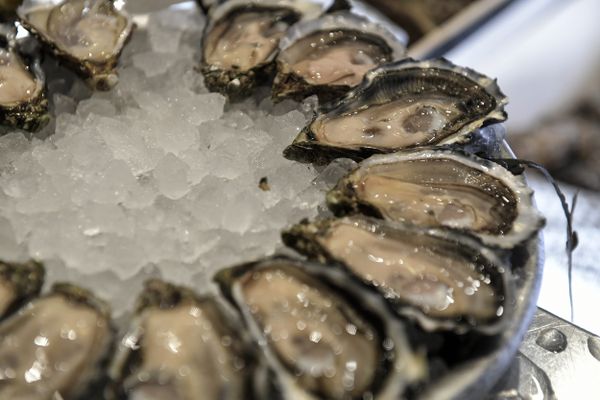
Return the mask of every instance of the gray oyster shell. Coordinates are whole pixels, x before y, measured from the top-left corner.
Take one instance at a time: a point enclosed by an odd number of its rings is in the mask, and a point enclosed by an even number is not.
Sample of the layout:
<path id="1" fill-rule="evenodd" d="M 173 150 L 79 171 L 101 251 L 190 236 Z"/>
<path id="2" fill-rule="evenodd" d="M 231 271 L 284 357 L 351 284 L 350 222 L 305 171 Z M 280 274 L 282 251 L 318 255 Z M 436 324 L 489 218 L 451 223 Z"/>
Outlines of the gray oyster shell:
<path id="1" fill-rule="evenodd" d="M 1 399 L 88 399 L 97 393 L 105 378 L 105 369 L 114 335 L 107 306 L 86 290 L 69 284 L 55 284 L 50 293 L 34 300 L 15 314 L 0 324 L 0 371 L 4 372 L 0 393 Z"/>
<path id="2" fill-rule="evenodd" d="M 108 90 L 118 82 L 116 67 L 121 53 L 133 30 L 133 21 L 129 15 L 116 7 L 123 4 L 107 0 L 26 0 L 17 12 L 21 23 L 31 32 L 62 62 L 84 78 L 90 87 L 99 90 Z"/>
<path id="3" fill-rule="evenodd" d="M 5 262 L 0 260 L 0 321 L 32 298 L 38 295 L 44 280 L 45 272 L 44 267 L 40 264 L 34 261 L 30 261 L 25 263 L 13 263 Z"/>
<path id="4" fill-rule="evenodd" d="M 281 233 L 284 243 L 311 258 L 330 265 L 323 268 L 342 268 L 365 285 L 381 294 L 398 314 L 415 320 L 427 331 L 453 331 L 459 333 L 474 331 L 490 335 L 500 333 L 510 316 L 504 311 L 511 309 L 505 305 L 514 300 L 511 273 L 505 263 L 492 251 L 468 237 L 439 231 L 428 230 L 357 216 L 338 219 L 319 220 L 313 223 L 305 221 Z"/>
<path id="5" fill-rule="evenodd" d="M 366 292 L 338 270 L 328 270 L 319 265 L 279 256 L 222 270 L 215 278 L 225 295 L 240 312 L 249 332 L 260 347 L 263 355 L 275 374 L 277 393 L 268 398 L 280 396 L 285 399 L 343 399 L 358 398 L 399 399 L 409 385 L 422 378 L 426 368 L 424 359 L 409 345 L 403 325 L 388 313 L 378 297 Z"/>
<path id="6" fill-rule="evenodd" d="M 526 185 L 522 178 L 516 176 L 498 164 L 461 151 L 438 149 L 420 149 L 374 156 L 360 163 L 358 167 L 339 182 L 327 195 L 328 206 L 338 217 L 358 212 L 384 219 L 429 228 L 438 228 L 463 232 L 474 236 L 487 245 L 504 249 L 511 249 L 534 237 L 546 221 L 532 203 L 533 190 Z"/>
<path id="7" fill-rule="evenodd" d="M 240 400 L 253 398 L 252 376 L 254 368 L 254 355 L 243 335 L 243 331 L 234 320 L 231 313 L 216 297 L 200 297 L 190 290 L 155 279 L 146 282 L 144 291 L 139 295 L 136 316 L 130 329 L 122 341 L 110 370 L 113 389 L 110 398 L 162 398 L 174 400 L 192 400 L 200 398 L 210 400 Z"/>
<path id="8" fill-rule="evenodd" d="M 404 56 L 406 44 L 380 24 L 347 11 L 342 11 L 325 15 L 317 19 L 300 22 L 289 29 L 286 35 L 281 39 L 276 63 L 277 71 L 272 90 L 274 100 L 289 98 L 297 100 L 316 94 L 321 102 L 327 102 L 338 99 L 362 82 L 366 72 L 382 64 L 397 60 Z"/>
<path id="9" fill-rule="evenodd" d="M 304 128 L 294 141 L 283 153 L 288 158 L 304 162 L 325 163 L 333 158 L 344 157 L 360 160 L 377 153 L 388 153 L 410 148 L 436 145 L 463 144 L 470 142 L 477 136 L 479 128 L 506 120 L 504 109 L 507 99 L 500 91 L 495 81 L 470 69 L 457 66 L 444 59 L 421 61 L 407 59 L 382 66 L 367 73 L 363 82 L 338 103 L 321 111 L 308 126 Z"/>
<path id="10" fill-rule="evenodd" d="M 40 59 L 30 37 L 16 40 L 16 27 L 11 24 L 1 24 L 0 29 L 0 79 L 3 83 L 0 87 L 0 125 L 9 128 L 17 128 L 30 131 L 34 131 L 42 127 L 49 121 L 48 110 L 48 102 L 45 91 L 45 77 L 40 65 Z"/>
<path id="11" fill-rule="evenodd" d="M 201 70 L 205 79 L 205 83 L 209 90 L 225 94 L 233 101 L 249 96 L 255 87 L 270 80 L 274 72 L 274 60 L 277 54 L 279 41 L 291 25 L 303 19 L 317 18 L 324 10 L 323 6 L 308 0 L 230 0 L 211 8 L 202 41 L 202 51 Z"/>

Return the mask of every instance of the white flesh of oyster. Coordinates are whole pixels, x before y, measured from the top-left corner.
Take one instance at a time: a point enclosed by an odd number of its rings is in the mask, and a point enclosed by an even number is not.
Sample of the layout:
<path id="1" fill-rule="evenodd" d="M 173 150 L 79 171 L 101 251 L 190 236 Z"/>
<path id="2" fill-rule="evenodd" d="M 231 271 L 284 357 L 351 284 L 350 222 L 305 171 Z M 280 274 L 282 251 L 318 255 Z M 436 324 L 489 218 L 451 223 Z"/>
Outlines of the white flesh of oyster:
<path id="1" fill-rule="evenodd" d="M 281 360 L 295 375 L 295 379 L 304 390 L 318 393 L 324 398 L 339 399 L 357 397 L 368 391 L 374 379 L 378 364 L 381 359 L 380 338 L 374 329 L 352 312 L 343 301 L 318 283 L 296 274 L 289 270 L 273 266 L 268 268 L 246 274 L 238 288 L 240 295 L 248 306 L 252 318 L 266 337 L 270 346 Z"/>
<path id="2" fill-rule="evenodd" d="M 325 84 L 354 86 L 361 82 L 366 72 L 378 65 L 385 62 L 385 57 L 381 49 L 373 43 L 360 39 L 358 35 L 340 31 L 335 32 L 322 32 L 316 33 L 300 40 L 285 50 L 280 56 L 280 60 L 288 64 L 291 71 L 303 78 L 310 84 Z"/>
<path id="3" fill-rule="evenodd" d="M 245 11 L 233 15 L 231 18 L 223 18 L 208 34 L 205 51 L 205 62 L 209 65 L 225 70 L 237 68 L 241 71 L 247 71 L 267 61 L 276 49 L 280 39 L 284 34 L 289 25 L 280 19 L 287 12 L 283 11 L 267 11 L 263 12 L 253 11 Z"/>
<path id="4" fill-rule="evenodd" d="M 244 375 L 240 372 L 244 367 L 244 361 L 233 353 L 232 339 L 217 326 L 219 315 L 210 315 L 212 311 L 207 307 L 191 302 L 186 302 L 169 309 L 149 308 L 143 314 L 141 327 L 143 331 L 140 346 L 142 363 L 136 374 L 126 381 L 125 386 L 131 399 L 150 399 L 195 400 L 201 394 L 203 399 L 244 399 Z"/>
<path id="5" fill-rule="evenodd" d="M 5 107 L 8 106 L 15 106 L 31 100 L 38 96 L 43 88 L 43 84 L 36 79 L 13 51 L 6 49 L 0 49 L 0 105 Z"/>
<path id="6" fill-rule="evenodd" d="M 66 399 L 76 397 L 85 387 L 88 382 L 81 382 L 82 378 L 86 377 L 93 372 L 104 355 L 110 335 L 110 328 L 107 320 L 91 307 L 74 303 L 60 296 L 54 295 L 32 302 L 0 326 L 0 399 L 22 400 L 51 399 L 56 393 Z"/>
<path id="7" fill-rule="evenodd" d="M 372 284 L 389 299 L 398 299 L 418 307 L 429 316 L 450 318 L 468 315 L 478 320 L 495 319 L 498 309 L 497 302 L 498 298 L 488 276 L 479 269 L 477 264 L 463 255 L 435 247 L 435 240 L 430 243 L 421 242 L 419 238 L 408 234 L 402 235 L 402 240 L 367 230 L 347 220 L 332 224 L 326 235 L 318 237 L 317 241 L 335 258 L 344 262 L 351 271 L 363 280 Z"/>

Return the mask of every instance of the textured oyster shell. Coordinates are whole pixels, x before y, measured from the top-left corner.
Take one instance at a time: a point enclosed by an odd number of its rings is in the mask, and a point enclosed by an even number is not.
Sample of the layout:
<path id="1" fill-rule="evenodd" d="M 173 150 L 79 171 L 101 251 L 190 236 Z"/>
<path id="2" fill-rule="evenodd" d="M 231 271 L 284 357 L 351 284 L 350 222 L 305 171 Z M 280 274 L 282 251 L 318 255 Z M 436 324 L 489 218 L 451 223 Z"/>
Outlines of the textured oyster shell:
<path id="1" fill-rule="evenodd" d="M 360 398 L 397 399 L 410 384 L 423 377 L 425 361 L 410 348 L 402 324 L 388 314 L 377 296 L 372 296 L 350 281 L 338 270 L 324 270 L 322 266 L 284 257 L 274 257 L 221 271 L 215 278 L 225 295 L 240 312 L 247 327 L 254 339 L 260 346 L 267 362 L 272 368 L 277 379 L 276 385 L 280 396 L 286 399 L 315 399 L 322 398 L 337 399 Z"/>
<path id="2" fill-rule="evenodd" d="M 49 399 L 53 398 L 76 399 L 89 399 L 91 395 L 98 392 L 98 385 L 104 381 L 105 362 L 110 351 L 114 334 L 110 321 L 107 306 L 86 290 L 67 284 L 56 284 L 49 294 L 34 300 L 11 317 L 0 324 L 0 370 L 5 373 L 0 390 L 0 398 L 13 399 Z"/>
<path id="3" fill-rule="evenodd" d="M 518 177 L 496 163 L 460 151 L 445 149 L 423 149 L 374 156 L 360 163 L 359 167 L 338 182 L 337 186 L 328 193 L 327 200 L 330 209 L 338 216 L 360 212 L 368 215 L 423 227 L 449 229 L 471 234 L 487 245 L 510 250 L 536 235 L 546 221 L 532 203 L 533 191 Z"/>
<path id="4" fill-rule="evenodd" d="M 324 163 L 336 157 L 346 157 L 360 160 L 377 153 L 387 153 L 414 147 L 467 143 L 477 136 L 479 128 L 507 119 L 504 110 L 507 99 L 500 91 L 495 81 L 467 68 L 459 67 L 444 59 L 421 61 L 406 59 L 373 70 L 367 73 L 363 82 L 338 103 L 321 111 L 284 152 L 285 157 L 305 162 Z"/>
<path id="5" fill-rule="evenodd" d="M 214 297 L 200 297 L 188 289 L 175 286 L 159 280 L 146 281 L 144 290 L 138 299 L 138 308 L 134 322 L 122 341 L 112 366 L 110 374 L 113 382 L 113 397 L 124 398 L 166 398 L 176 400 L 211 399 L 228 400 L 253 398 L 251 378 L 254 366 L 254 357 L 240 328 L 231 317 L 231 312 L 225 309 L 223 304 Z"/>
<path id="6" fill-rule="evenodd" d="M 49 121 L 48 112 L 48 103 L 45 92 L 45 76 L 41 68 L 39 57 L 30 37 L 17 40 L 15 27 L 10 24 L 1 24 L 0 29 L 0 79 L 3 83 L 0 88 L 0 124 L 9 128 L 17 128 L 34 131 L 42 127 Z"/>
<path id="7" fill-rule="evenodd" d="M 290 97 L 298 101 L 315 93 L 321 102 L 327 102 L 339 98 L 361 82 L 366 72 L 382 64 L 397 60 L 404 56 L 406 43 L 379 24 L 347 11 L 342 11 L 322 16 L 318 19 L 304 21 L 294 25 L 280 41 L 277 59 L 277 73 L 273 86 L 273 98 L 279 100 Z"/>
<path id="8" fill-rule="evenodd" d="M 313 223 L 305 221 L 283 232 L 282 237 L 287 245 L 312 258 L 330 265 L 323 268 L 339 268 L 331 265 L 338 265 L 359 281 L 381 294 L 398 314 L 417 320 L 423 329 L 430 331 L 447 330 L 463 333 L 473 330 L 487 334 L 495 334 L 500 332 L 508 318 L 506 305 L 513 301 L 514 295 L 510 271 L 504 262 L 491 251 L 468 237 L 437 231 L 421 229 L 358 216 L 339 219 L 320 220 Z"/>
<path id="9" fill-rule="evenodd" d="M 202 51 L 201 70 L 205 78 L 205 83 L 209 90 L 225 94 L 232 100 L 238 100 L 251 94 L 255 87 L 271 79 L 274 72 L 274 62 L 278 49 L 279 40 L 291 25 L 303 19 L 315 18 L 324 11 L 323 6 L 308 0 L 229 0 L 211 9 L 202 40 Z M 235 48 L 226 42 L 234 36 L 233 44 Z M 257 41 L 262 41 L 262 46 L 257 46 Z M 240 31 L 231 31 L 232 27 Z M 259 47 L 264 54 L 258 52 Z"/>
<path id="10" fill-rule="evenodd" d="M 39 294 L 44 280 L 45 271 L 42 265 L 34 261 L 30 261 L 25 263 L 14 263 L 4 262 L 0 260 L 0 320 L 1 320 L 29 300 Z"/>
<path id="11" fill-rule="evenodd" d="M 113 87 L 118 81 L 116 69 L 119 57 L 133 30 L 133 23 L 131 17 L 124 11 L 117 8 L 118 4 L 110 0 L 26 0 L 17 12 L 22 24 L 45 44 L 56 57 L 84 78 L 91 87 L 98 90 L 107 90 Z"/>

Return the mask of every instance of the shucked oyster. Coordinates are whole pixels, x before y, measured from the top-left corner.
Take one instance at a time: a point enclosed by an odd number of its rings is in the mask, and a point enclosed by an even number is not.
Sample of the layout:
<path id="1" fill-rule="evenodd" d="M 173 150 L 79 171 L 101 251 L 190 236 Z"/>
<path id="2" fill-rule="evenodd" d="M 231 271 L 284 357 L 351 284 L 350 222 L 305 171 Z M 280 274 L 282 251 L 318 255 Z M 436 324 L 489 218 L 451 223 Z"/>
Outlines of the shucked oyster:
<path id="1" fill-rule="evenodd" d="M 314 18 L 321 13 L 322 7 L 308 0 L 230 0 L 212 8 L 203 38 L 202 67 L 206 86 L 212 91 L 224 93 L 234 100 L 248 95 L 254 87 L 268 80 L 273 72 L 273 62 L 277 52 L 280 39 L 291 25 L 304 18 Z"/>
<path id="2" fill-rule="evenodd" d="M 478 237 L 486 244 L 502 248 L 512 248 L 529 239 L 543 227 L 544 219 L 532 203 L 533 191 L 520 179 L 496 163 L 457 151 L 432 149 L 428 150 L 417 150 L 374 156 L 362 162 L 359 167 L 338 182 L 337 186 L 327 194 L 328 207 L 338 216 L 358 212 L 394 221 L 430 228 L 443 228 L 463 231 Z"/>
<path id="3" fill-rule="evenodd" d="M 494 254 L 466 237 L 445 235 L 361 217 L 353 217 L 298 224 L 282 234 L 285 243 L 302 253 L 326 263 L 340 263 L 354 276 L 383 295 L 401 315 L 416 318 L 426 330 L 449 329 L 461 332 L 472 329 L 491 334 L 499 332 L 505 320 L 505 305 L 511 301 L 510 272 Z"/>
<path id="4" fill-rule="evenodd" d="M 286 157 L 304 161 L 320 163 L 338 157 L 361 159 L 375 153 L 387 153 L 414 147 L 466 142 L 472 139 L 480 127 L 507 119 L 503 108 L 507 101 L 493 80 L 466 68 L 458 67 L 443 59 L 417 62 L 411 59 L 407 59 L 383 66 L 367 73 L 362 84 L 352 91 L 334 107 L 320 114 L 307 126 L 284 152 Z"/>
<path id="5" fill-rule="evenodd" d="M 87 291 L 67 284 L 59 284 L 54 286 L 51 293 L 30 303 L 0 325 L 0 398 L 16 400 L 88 399 L 99 389 L 96 385 L 103 377 L 103 363 L 106 359 L 111 346 L 113 334 L 106 306 Z"/>
<path id="6" fill-rule="evenodd" d="M 339 12 L 323 16 L 319 19 L 301 22 L 293 26 L 281 40 L 279 53 L 277 57 L 277 72 L 273 87 L 273 98 L 278 99 L 289 97 L 299 100 L 316 93 L 320 101 L 324 102 L 339 98 L 362 81 L 366 72 L 377 66 L 403 57 L 405 50 L 405 43 L 379 24 L 374 23 L 363 17 L 347 12 Z"/>
<path id="7" fill-rule="evenodd" d="M 39 37 L 52 51 L 57 57 L 86 79 L 91 87 L 100 90 L 107 90 L 114 86 L 118 80 L 117 74 L 115 69 L 121 52 L 132 31 L 133 24 L 131 18 L 121 10 L 117 9 L 112 0 L 27 0 L 18 10 L 19 17 L 24 26 Z"/>
<path id="8" fill-rule="evenodd" d="M 45 78 L 38 59 L 33 50 L 29 51 L 29 39 L 21 39 L 17 41 L 15 27 L 9 24 L 1 24 L 0 29 L 0 125 L 28 130 L 35 130 L 43 126 L 48 120 L 48 103 L 45 93 Z"/>
<path id="9" fill-rule="evenodd" d="M 146 282 L 146 288 L 138 300 L 137 316 L 131 331 L 126 335 L 111 370 L 111 375 L 118 387 L 119 398 L 146 399 L 192 400 L 198 399 L 217 400 L 252 399 L 250 380 L 253 365 L 248 348 L 241 337 L 241 329 L 230 321 L 230 316 L 216 299 L 211 297 L 200 298 L 189 290 L 156 280 Z"/>
<path id="10" fill-rule="evenodd" d="M 406 386 L 422 375 L 424 364 L 408 345 L 403 328 L 398 321 L 383 313 L 385 309 L 376 297 L 364 292 L 337 271 L 326 277 L 321 266 L 281 257 L 276 257 L 222 271 L 215 277 L 227 297 L 239 310 L 250 332 L 261 347 L 265 357 L 278 379 L 277 385 L 284 399 L 356 399 L 361 398 L 398 399 Z M 335 284 L 344 285 L 344 293 Z"/>
<path id="11" fill-rule="evenodd" d="M 11 311 L 15 310 L 26 301 L 39 294 L 44 278 L 44 269 L 42 265 L 33 261 L 25 263 L 9 263 L 0 261 L 0 320 L 7 316 Z"/>

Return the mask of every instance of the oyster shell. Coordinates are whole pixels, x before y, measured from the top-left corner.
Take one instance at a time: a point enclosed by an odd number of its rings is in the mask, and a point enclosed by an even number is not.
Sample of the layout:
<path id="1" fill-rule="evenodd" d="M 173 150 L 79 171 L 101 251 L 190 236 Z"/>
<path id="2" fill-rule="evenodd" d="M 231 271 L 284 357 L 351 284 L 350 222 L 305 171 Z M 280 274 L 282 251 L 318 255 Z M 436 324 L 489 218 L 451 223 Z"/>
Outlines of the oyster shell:
<path id="1" fill-rule="evenodd" d="M 507 319 L 506 306 L 514 297 L 508 268 L 494 253 L 466 237 L 445 234 L 362 217 L 321 220 L 314 223 L 303 222 L 282 233 L 282 238 L 286 244 L 300 252 L 325 263 L 339 263 L 356 278 L 382 295 L 400 315 L 416 319 L 425 330 L 451 330 L 463 333 L 473 329 L 479 332 L 494 334 L 499 332 Z"/>
<path id="2" fill-rule="evenodd" d="M 15 27 L 10 24 L 1 24 L 0 29 L 0 124 L 6 127 L 23 129 L 32 131 L 40 128 L 49 121 L 48 112 L 48 103 L 45 93 L 45 77 L 34 49 L 30 48 L 31 41 L 27 38 L 17 41 Z"/>
<path id="3" fill-rule="evenodd" d="M 424 362 L 409 346 L 399 321 L 386 314 L 378 298 L 362 291 L 337 270 L 325 277 L 321 266 L 283 257 L 275 257 L 221 271 L 216 278 L 226 296 L 239 310 L 250 332 L 261 347 L 264 356 L 278 378 L 277 387 L 284 399 L 342 399 L 361 398 L 398 399 L 405 388 L 423 375 Z"/>
<path id="4" fill-rule="evenodd" d="M 11 263 L 0 261 L 0 320 L 21 306 L 21 305 L 39 294 L 44 278 L 45 272 L 43 266 L 36 262 L 32 261 L 25 263 Z"/>
<path id="5" fill-rule="evenodd" d="M 376 153 L 387 153 L 414 147 L 469 142 L 477 133 L 477 128 L 505 120 L 504 106 L 507 102 L 506 98 L 500 91 L 495 81 L 472 70 L 456 66 L 444 59 L 421 61 L 406 59 L 401 61 L 385 65 L 367 73 L 363 82 L 336 105 L 316 115 L 313 120 L 284 152 L 285 157 L 306 162 L 323 163 L 337 157 L 347 157 L 359 160 Z"/>
<path id="6" fill-rule="evenodd" d="M 374 156 L 360 163 L 358 168 L 342 179 L 327 195 L 327 202 L 331 210 L 338 216 L 359 212 L 388 220 L 417 225 L 422 227 L 452 229 L 474 235 L 487 245 L 507 249 L 511 249 L 533 237 L 544 226 L 545 220 L 532 203 L 533 192 L 523 181 L 498 164 L 466 153 L 445 149 L 425 149 Z"/>
<path id="7" fill-rule="evenodd" d="M 137 315 L 131 330 L 124 338 L 111 369 L 111 377 L 115 381 L 122 398 L 160 398 L 176 400 L 212 399 L 219 400 L 252 398 L 251 393 L 252 354 L 241 336 L 242 330 L 232 322 L 230 316 L 219 301 L 212 297 L 198 297 L 191 290 L 179 287 L 157 280 L 146 281 L 144 292 L 139 296 Z"/>
<path id="8" fill-rule="evenodd" d="M 316 94 L 321 102 L 327 102 L 339 98 L 362 81 L 366 72 L 382 64 L 402 58 L 405 52 L 405 44 L 392 33 L 378 24 L 370 21 L 366 18 L 349 12 L 339 12 L 322 16 L 315 20 L 304 21 L 294 25 L 280 41 L 276 75 L 273 86 L 273 98 L 280 100 L 288 97 L 297 100 Z"/>
<path id="9" fill-rule="evenodd" d="M 274 61 L 280 40 L 291 25 L 304 18 L 316 18 L 323 10 L 322 6 L 307 0 L 229 0 L 213 8 L 210 13 L 208 22 L 203 36 L 201 70 L 205 78 L 205 83 L 209 90 L 223 93 L 234 101 L 249 95 L 254 87 L 270 79 L 274 71 Z"/>
<path id="10" fill-rule="evenodd" d="M 196 2 L 202 11 L 207 15 L 211 8 L 227 0 L 196 0 Z"/>
<path id="11" fill-rule="evenodd" d="M 116 67 L 121 52 L 131 34 L 133 26 L 132 20 L 123 10 L 117 9 L 116 3 L 110 0 L 27 0 L 17 11 L 22 24 L 39 38 L 54 54 L 58 58 L 72 69 L 83 77 L 92 88 L 100 90 L 107 90 L 113 87 L 118 81 Z"/>
<path id="12" fill-rule="evenodd" d="M 48 295 L 34 300 L 11 317 L 0 324 L 0 368 L 2 379 L 0 387 L 0 398 L 5 399 L 88 399 L 92 393 L 96 393 L 99 384 L 103 377 L 103 364 L 111 348 L 113 334 L 106 305 L 96 298 L 89 291 L 66 284 L 56 284 Z"/>

